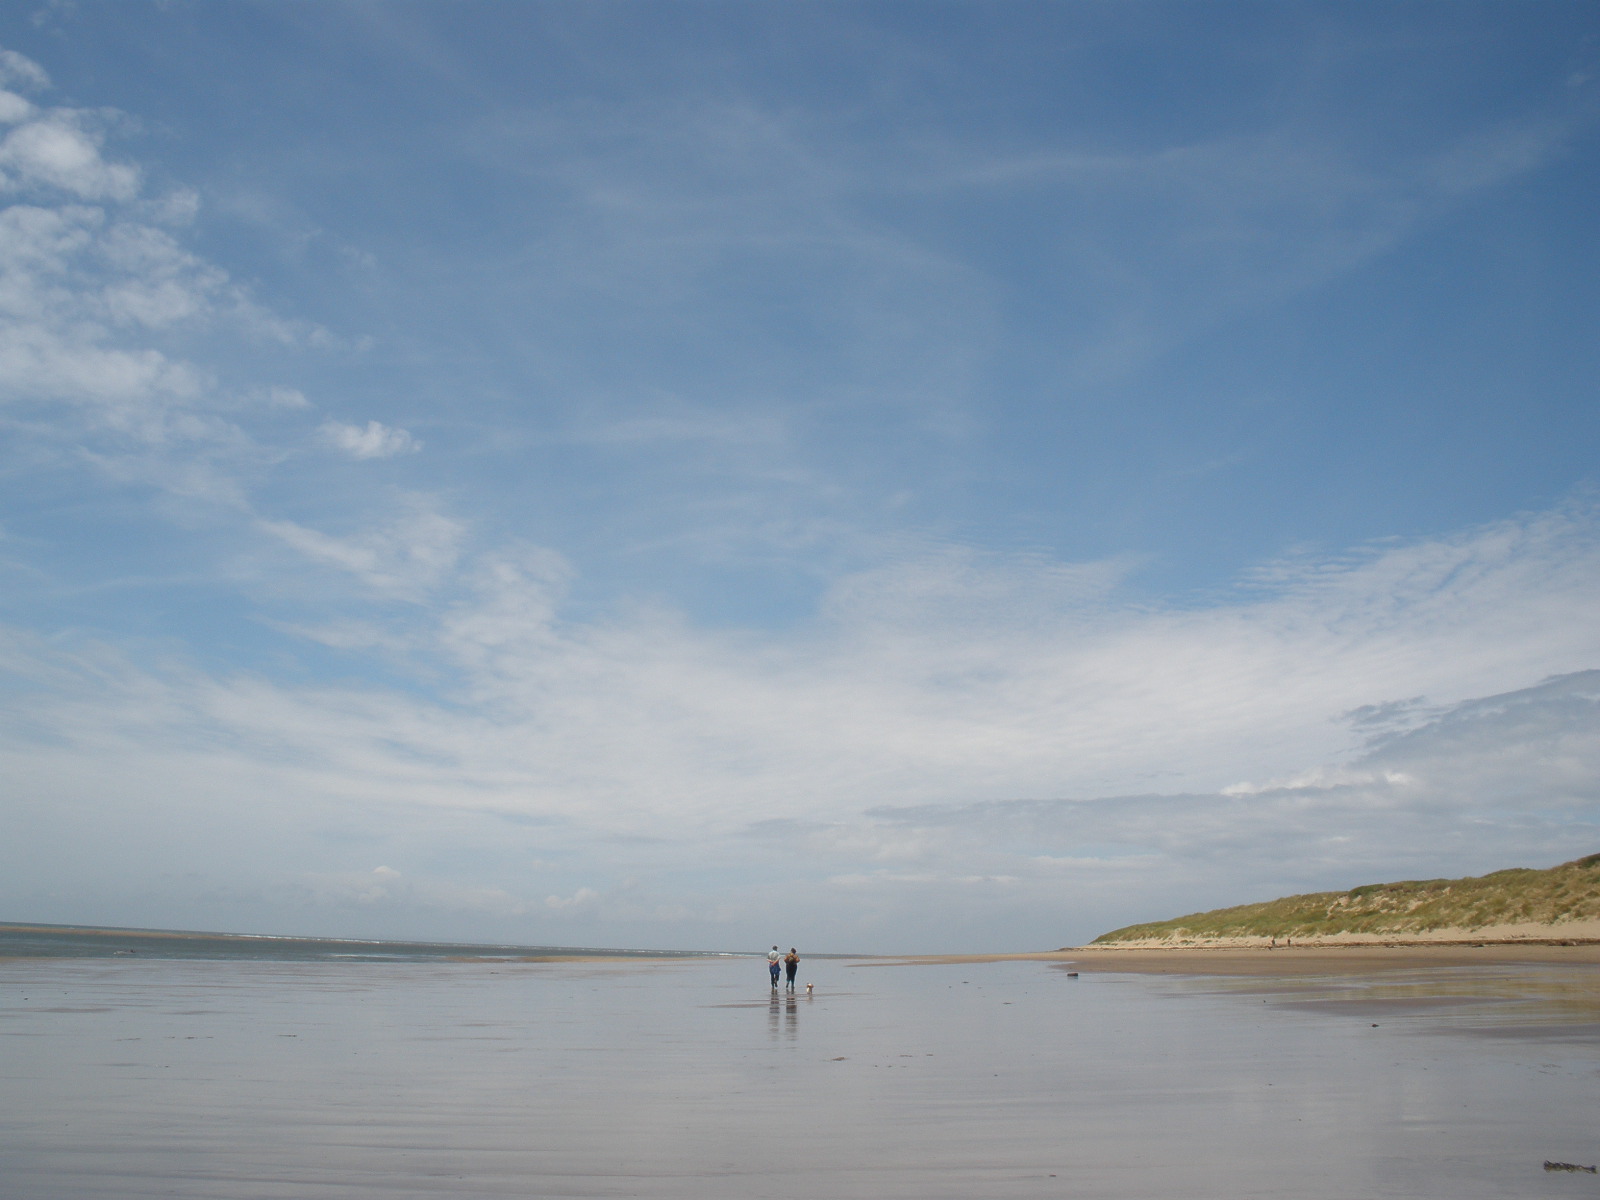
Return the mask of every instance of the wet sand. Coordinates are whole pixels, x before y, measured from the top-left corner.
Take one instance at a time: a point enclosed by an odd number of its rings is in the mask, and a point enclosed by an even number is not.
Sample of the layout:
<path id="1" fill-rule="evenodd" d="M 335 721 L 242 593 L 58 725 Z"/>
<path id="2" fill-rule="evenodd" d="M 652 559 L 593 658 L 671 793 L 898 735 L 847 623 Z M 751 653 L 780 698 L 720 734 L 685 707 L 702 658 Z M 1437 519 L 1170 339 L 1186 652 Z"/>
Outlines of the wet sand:
<path id="1" fill-rule="evenodd" d="M 1516 941 L 1499 943 L 1352 943 L 1266 947 L 1086 947 L 1007 955 L 913 956 L 885 961 L 919 964 L 944 964 L 1025 961 L 1069 963 L 1079 971 L 1155 974 L 1282 976 L 1356 974 L 1394 970 L 1423 971 L 1433 968 L 1564 965 L 1600 967 L 1600 944 Z"/>
<path id="2" fill-rule="evenodd" d="M 294 963 L 20 960 L 0 964 L 0 1191 L 9 1200 L 363 1200 L 396 1197 L 874 1198 L 1266 1198 L 1594 1196 L 1593 1177 L 1543 1172 L 1544 1160 L 1590 1164 L 1600 1158 L 1600 1028 L 1591 1005 L 1599 978 L 1592 962 L 1438 964 L 1323 973 L 1139 974 L 1127 952 L 1099 952 L 1093 970 L 1076 951 L 1039 960 L 931 963 L 806 961 L 796 996 L 770 992 L 760 960 L 603 963 Z"/>

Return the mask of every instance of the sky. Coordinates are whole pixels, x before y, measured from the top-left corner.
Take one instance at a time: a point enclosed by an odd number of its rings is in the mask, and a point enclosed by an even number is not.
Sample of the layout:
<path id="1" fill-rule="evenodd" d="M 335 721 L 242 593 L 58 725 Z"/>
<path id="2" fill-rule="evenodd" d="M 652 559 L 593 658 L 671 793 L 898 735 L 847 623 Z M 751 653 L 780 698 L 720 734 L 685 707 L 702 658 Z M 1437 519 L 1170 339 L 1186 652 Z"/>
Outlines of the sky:
<path id="1" fill-rule="evenodd" d="M 704 3 L 39 1 L 0 11 L 0 920 L 563 945 L 847 952 L 1012 951 L 1077 944 L 1122 924 L 1311 890 L 1557 864 L 1600 848 L 1600 12 L 1591 3 Z"/>

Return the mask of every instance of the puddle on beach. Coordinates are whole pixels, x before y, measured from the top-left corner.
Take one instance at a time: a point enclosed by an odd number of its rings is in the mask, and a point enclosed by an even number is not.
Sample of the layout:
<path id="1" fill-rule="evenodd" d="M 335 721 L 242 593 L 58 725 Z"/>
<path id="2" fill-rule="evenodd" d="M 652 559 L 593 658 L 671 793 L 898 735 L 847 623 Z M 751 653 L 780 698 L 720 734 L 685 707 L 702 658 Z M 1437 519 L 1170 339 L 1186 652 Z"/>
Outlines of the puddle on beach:
<path id="1" fill-rule="evenodd" d="M 1148 1197 L 1600 1197 L 1593 1175 L 1543 1172 L 1544 1160 L 1591 1164 L 1600 1158 L 1600 1048 L 1593 968 L 1497 969 L 1299 981 L 1067 974 L 1044 963 L 867 967 L 811 959 L 801 975 L 817 992 L 771 995 L 763 961 L 724 960 L 582 964 L 31 961 L 0 962 L 0 1192 L 10 1200 L 346 1200 L 385 1197 L 941 1198 Z"/>

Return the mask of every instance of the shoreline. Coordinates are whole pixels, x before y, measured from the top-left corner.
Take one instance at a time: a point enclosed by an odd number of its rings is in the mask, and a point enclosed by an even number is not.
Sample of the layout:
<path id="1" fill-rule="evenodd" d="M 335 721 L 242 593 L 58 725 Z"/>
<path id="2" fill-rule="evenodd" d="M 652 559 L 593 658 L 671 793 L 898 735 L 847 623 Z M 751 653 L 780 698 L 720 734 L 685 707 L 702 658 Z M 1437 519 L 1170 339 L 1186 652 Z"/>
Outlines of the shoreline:
<path id="1" fill-rule="evenodd" d="M 1543 966 L 1600 967 L 1600 924 L 1575 921 L 1554 926 L 1498 926 L 1475 931 L 1439 930 L 1426 935 L 1338 935 L 1273 946 L 1259 938 L 1101 944 L 1034 952 L 886 955 L 811 955 L 854 967 L 1038 962 L 1088 973 L 1281 976 L 1348 975 L 1441 968 Z M 635 950 L 343 939 L 96 927 L 51 926 L 0 922 L 0 962 L 58 959 L 247 959 L 249 949 L 280 951 L 263 955 L 261 961 L 366 961 L 501 964 L 589 964 L 662 963 L 740 957 L 730 952 Z M 25 944 L 42 934 L 55 946 Z M 161 954 L 162 943 L 173 951 L 181 947 L 190 952 Z M 360 950 L 355 954 L 330 953 L 341 949 Z"/>
<path id="2" fill-rule="evenodd" d="M 1600 967 L 1600 942 L 1571 939 L 1528 940 L 1509 941 L 1436 942 L 1339 942 L 1276 947 L 1257 946 L 1079 947 L 1052 951 L 983 955 L 927 955 L 901 956 L 853 965 L 952 965 L 1018 961 L 1037 961 L 1097 973 L 1277 976 L 1367 974 L 1375 971 L 1441 968 L 1531 966 Z"/>

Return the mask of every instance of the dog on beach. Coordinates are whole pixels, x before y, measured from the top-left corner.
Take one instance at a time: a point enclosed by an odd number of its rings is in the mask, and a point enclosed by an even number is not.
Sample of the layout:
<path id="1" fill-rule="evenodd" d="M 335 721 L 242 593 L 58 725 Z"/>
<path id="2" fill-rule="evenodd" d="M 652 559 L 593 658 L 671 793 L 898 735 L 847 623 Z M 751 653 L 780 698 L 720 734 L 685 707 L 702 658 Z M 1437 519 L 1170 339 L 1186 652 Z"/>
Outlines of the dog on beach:
<path id="1" fill-rule="evenodd" d="M 806 991 L 808 995 L 812 994 L 815 985 L 809 982 L 806 986 Z"/>

